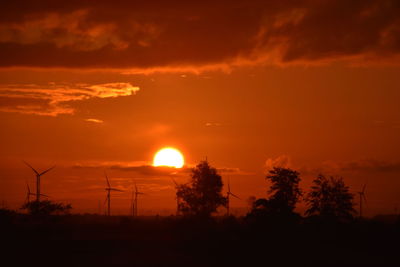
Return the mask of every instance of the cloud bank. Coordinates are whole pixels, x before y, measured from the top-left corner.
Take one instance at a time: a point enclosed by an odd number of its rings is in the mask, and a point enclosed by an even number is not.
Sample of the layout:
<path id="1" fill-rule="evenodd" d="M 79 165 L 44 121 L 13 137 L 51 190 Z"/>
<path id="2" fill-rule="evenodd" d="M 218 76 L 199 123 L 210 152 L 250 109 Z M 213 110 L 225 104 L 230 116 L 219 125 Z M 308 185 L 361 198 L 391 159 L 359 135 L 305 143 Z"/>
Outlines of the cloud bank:
<path id="1" fill-rule="evenodd" d="M 400 50 L 400 2 L 396 0 L 331 0 L 319 1 L 315 0 L 251 1 L 121 1 L 50 1 L 16 0 L 4 2 L 0 14 L 0 67 L 15 67 L 105 68 L 130 69 L 137 72 L 154 70 L 165 71 L 185 68 L 196 71 L 214 68 L 230 68 L 235 66 L 265 64 L 311 64 L 339 60 L 397 63 Z"/>

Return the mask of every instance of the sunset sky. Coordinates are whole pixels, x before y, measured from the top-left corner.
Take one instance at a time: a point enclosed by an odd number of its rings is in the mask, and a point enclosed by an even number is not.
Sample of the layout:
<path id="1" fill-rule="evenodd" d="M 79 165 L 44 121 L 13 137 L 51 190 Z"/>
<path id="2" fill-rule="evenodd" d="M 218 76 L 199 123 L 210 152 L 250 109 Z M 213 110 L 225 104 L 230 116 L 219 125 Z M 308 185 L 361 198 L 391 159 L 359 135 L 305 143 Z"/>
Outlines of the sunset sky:
<path id="1" fill-rule="evenodd" d="M 265 197 L 268 186 L 264 176 L 272 166 L 290 167 L 300 172 L 302 180 L 300 185 L 306 193 L 313 179 L 319 173 L 343 177 L 354 194 L 366 183 L 367 204 L 365 214 L 394 213 L 400 202 L 400 0 L 308 1 L 100 1 L 16 1 L 2 3 L 0 19 L 0 201 L 11 208 L 18 208 L 24 203 L 27 182 L 35 191 L 35 175 L 21 160 L 25 160 L 39 170 L 57 166 L 42 178 L 42 192 L 53 200 L 72 203 L 74 212 L 99 212 L 104 212 L 105 186 L 104 169 L 109 174 L 111 185 L 127 192 L 111 194 L 113 214 L 128 214 L 131 189 L 134 180 L 144 194 L 139 201 L 139 214 L 173 214 L 175 206 L 175 191 L 171 176 L 179 183 L 188 181 L 191 167 L 207 157 L 211 165 L 218 168 L 225 182 L 230 178 L 232 192 L 242 199 L 232 199 L 233 212 L 243 212 L 250 196 Z M 163 147 L 173 147 L 181 151 L 185 158 L 185 167 L 181 169 L 151 167 L 154 154 Z M 305 203 L 301 203 L 298 210 L 302 212 Z"/>

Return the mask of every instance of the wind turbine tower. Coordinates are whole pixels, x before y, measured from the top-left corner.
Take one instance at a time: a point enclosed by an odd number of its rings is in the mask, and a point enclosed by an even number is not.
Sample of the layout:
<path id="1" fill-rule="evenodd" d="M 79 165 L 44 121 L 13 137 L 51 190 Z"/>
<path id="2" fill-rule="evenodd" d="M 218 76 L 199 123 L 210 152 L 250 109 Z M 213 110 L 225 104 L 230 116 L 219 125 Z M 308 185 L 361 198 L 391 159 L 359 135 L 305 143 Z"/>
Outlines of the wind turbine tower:
<path id="1" fill-rule="evenodd" d="M 23 161 L 27 166 L 31 168 L 36 175 L 36 201 L 39 202 L 40 200 L 40 196 L 44 196 L 40 193 L 40 182 L 41 176 L 48 172 L 54 168 L 56 167 L 54 166 L 40 173 L 29 164 L 27 162 Z"/>
<path id="2" fill-rule="evenodd" d="M 25 202 L 28 203 L 30 202 L 30 196 L 33 195 L 31 196 L 36 196 L 36 194 L 31 192 L 30 188 L 28 183 L 26 183 L 27 187 L 27 193 Z M 48 196 L 44 194 L 40 194 L 40 196 L 48 197 Z"/>
<path id="3" fill-rule="evenodd" d="M 135 198 L 135 191 L 132 185 L 131 199 L 130 212 L 132 217 L 136 216 L 135 215 L 135 202 L 134 204 Z"/>
<path id="4" fill-rule="evenodd" d="M 143 194 L 145 193 L 138 191 L 138 189 L 136 183 L 135 184 L 134 200 L 134 206 L 133 208 L 134 216 L 137 217 L 138 211 L 138 195 Z"/>

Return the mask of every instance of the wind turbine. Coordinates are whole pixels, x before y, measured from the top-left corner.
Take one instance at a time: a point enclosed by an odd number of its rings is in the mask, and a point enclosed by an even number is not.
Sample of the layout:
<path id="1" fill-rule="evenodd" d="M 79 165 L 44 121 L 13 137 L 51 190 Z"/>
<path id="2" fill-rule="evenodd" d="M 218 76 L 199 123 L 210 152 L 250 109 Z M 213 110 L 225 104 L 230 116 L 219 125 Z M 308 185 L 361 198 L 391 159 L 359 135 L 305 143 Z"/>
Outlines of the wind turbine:
<path id="1" fill-rule="evenodd" d="M 232 196 L 238 199 L 240 199 L 240 198 L 231 192 L 230 187 L 230 181 L 228 177 L 228 184 L 227 199 L 226 205 L 227 211 L 227 216 L 231 215 L 230 214 L 230 196 Z"/>
<path id="2" fill-rule="evenodd" d="M 177 206 L 176 209 L 176 216 L 180 215 L 179 214 L 180 199 L 178 195 L 176 195 Z M 176 187 L 177 190 L 179 186 L 179 184 L 174 180 L 176 179 L 171 178 Z"/>
<path id="3" fill-rule="evenodd" d="M 30 196 L 33 195 L 31 196 L 35 196 L 37 195 L 31 192 L 28 182 L 27 184 L 26 182 L 27 188 L 27 193 L 25 202 L 28 203 L 30 202 Z M 41 196 L 48 197 L 48 196 L 44 194 L 40 194 Z"/>
<path id="4" fill-rule="evenodd" d="M 40 196 L 42 196 L 42 194 L 40 192 L 40 179 L 42 175 L 43 175 L 54 168 L 56 167 L 54 166 L 40 173 L 29 164 L 27 162 L 23 161 L 26 165 L 32 169 L 36 175 L 36 201 L 39 202 L 40 200 Z"/>
<path id="5" fill-rule="evenodd" d="M 33 196 L 37 194 L 32 193 L 30 190 L 29 184 L 27 183 L 26 182 L 27 188 L 27 193 L 25 202 L 28 203 L 30 202 L 30 196 L 33 195 Z"/>
<path id="6" fill-rule="evenodd" d="M 144 194 L 143 192 L 139 192 L 137 186 L 135 182 L 134 202 L 134 206 L 133 208 L 134 216 L 137 217 L 138 206 L 137 202 L 138 204 L 138 195 L 143 194 Z"/>
<path id="7" fill-rule="evenodd" d="M 359 195 L 359 216 L 361 219 L 362 215 L 362 208 L 363 208 L 362 204 L 363 200 L 365 205 L 366 201 L 365 192 L 366 185 L 365 183 L 362 189 L 362 191 L 356 193 L 360 194 Z"/>
<path id="8" fill-rule="evenodd" d="M 111 212 L 111 191 L 114 191 L 123 192 L 123 190 L 121 190 L 114 188 L 111 187 L 108 177 L 106 172 L 104 172 L 107 184 L 107 187 L 105 189 L 107 192 L 107 194 L 105 202 L 107 202 L 107 215 L 110 216 Z"/>

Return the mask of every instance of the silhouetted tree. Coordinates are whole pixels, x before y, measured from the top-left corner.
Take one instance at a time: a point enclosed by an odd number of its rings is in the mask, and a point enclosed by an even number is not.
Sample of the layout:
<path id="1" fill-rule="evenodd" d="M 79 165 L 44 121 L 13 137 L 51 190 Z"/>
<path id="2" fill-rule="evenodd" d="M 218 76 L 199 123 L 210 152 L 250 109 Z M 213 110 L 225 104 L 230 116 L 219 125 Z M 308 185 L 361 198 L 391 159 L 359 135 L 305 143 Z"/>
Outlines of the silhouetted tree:
<path id="1" fill-rule="evenodd" d="M 177 197 L 181 200 L 179 204 L 179 210 L 185 215 L 192 215 L 202 217 L 209 217 L 212 213 L 216 211 L 218 207 L 226 205 L 226 199 L 222 194 L 222 189 L 223 185 L 222 180 L 216 169 L 211 167 L 207 161 L 201 161 L 196 167 L 192 169 L 191 180 L 188 184 L 179 185 L 177 188 Z"/>
<path id="2" fill-rule="evenodd" d="M 275 167 L 269 171 L 269 175 L 265 176 L 272 184 L 270 189 L 267 193 L 271 195 L 268 202 L 274 212 L 281 213 L 290 213 L 294 210 L 297 203 L 302 196 L 302 192 L 299 186 L 300 178 L 298 172 L 287 168 Z"/>
<path id="3" fill-rule="evenodd" d="M 349 192 L 349 188 L 344 183 L 343 178 L 337 178 L 331 177 L 327 178 L 321 174 L 313 181 L 313 187 L 312 185 L 311 190 L 307 195 L 306 200 L 308 207 L 306 214 L 310 216 L 313 215 L 321 216 L 327 218 L 347 219 L 351 219 L 353 214 L 355 213 L 354 205 L 353 201 L 354 195 Z"/>
<path id="4" fill-rule="evenodd" d="M 33 201 L 25 203 L 21 208 L 27 210 L 28 213 L 32 215 L 43 215 L 62 214 L 68 214 L 69 212 L 72 208 L 71 204 L 66 204 L 54 202 L 47 200 L 43 200 L 45 201 Z"/>
<path id="5" fill-rule="evenodd" d="M 249 213 L 249 217 L 274 217 L 282 219 L 284 217 L 298 217 L 299 215 L 294 212 L 295 206 L 302 196 L 302 192 L 299 186 L 300 178 L 299 173 L 288 168 L 274 167 L 265 178 L 271 182 L 271 187 L 267 193 L 271 196 L 267 199 L 263 198 L 258 199 L 254 202 L 252 211 Z"/>

